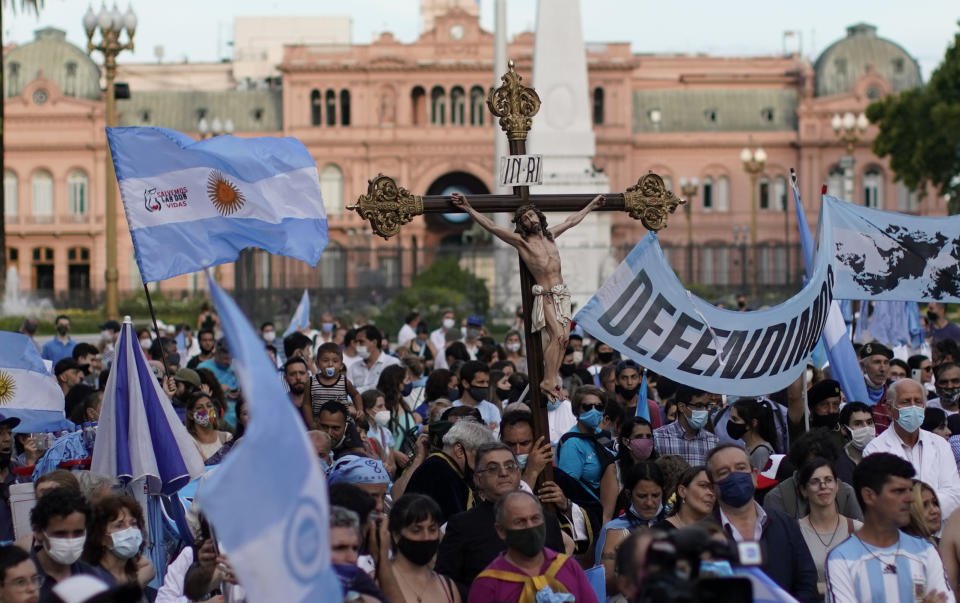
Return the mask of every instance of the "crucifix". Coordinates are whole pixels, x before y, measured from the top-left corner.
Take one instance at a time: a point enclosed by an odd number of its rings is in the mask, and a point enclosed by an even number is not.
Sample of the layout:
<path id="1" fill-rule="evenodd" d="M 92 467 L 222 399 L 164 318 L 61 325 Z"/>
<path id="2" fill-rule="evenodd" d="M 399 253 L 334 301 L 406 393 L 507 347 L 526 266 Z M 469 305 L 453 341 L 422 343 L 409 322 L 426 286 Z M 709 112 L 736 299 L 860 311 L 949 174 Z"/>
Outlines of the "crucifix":
<path id="1" fill-rule="evenodd" d="M 393 178 L 382 174 L 370 180 L 367 191 L 351 209 L 370 222 L 373 232 L 385 239 L 393 236 L 416 216 L 428 213 L 470 213 L 482 226 L 518 249 L 523 312 L 526 322 L 524 330 L 530 383 L 530 404 L 533 414 L 535 438 L 542 436 L 549 442 L 549 428 L 546 413 L 546 402 L 556 396 L 558 371 L 566 341 L 566 333 L 553 337 L 546 355 L 549 366 L 545 367 L 545 357 L 540 330 L 533 330 L 534 309 L 542 306 L 547 330 L 556 334 L 558 326 L 569 325 L 562 313 L 564 291 L 560 277 L 559 256 L 538 211 L 577 211 L 567 221 L 549 230 L 557 234 L 579 222 L 590 211 L 626 211 L 632 218 L 640 220 L 647 229 L 657 231 L 666 226 L 667 218 L 683 201 L 667 190 L 661 177 L 650 172 L 624 192 L 605 195 L 571 194 L 530 195 L 528 186 L 515 186 L 512 195 L 473 195 L 467 200 L 462 196 L 416 195 L 399 186 Z M 510 157 L 525 156 L 527 136 L 541 103 L 535 90 L 524 85 L 511 60 L 500 87 L 491 89 L 487 97 L 487 106 L 508 138 Z M 516 233 L 497 228 L 482 213 L 513 212 L 518 228 Z M 534 267 L 533 273 L 524 261 L 525 256 Z M 569 317 L 569 295 L 565 301 Z"/>

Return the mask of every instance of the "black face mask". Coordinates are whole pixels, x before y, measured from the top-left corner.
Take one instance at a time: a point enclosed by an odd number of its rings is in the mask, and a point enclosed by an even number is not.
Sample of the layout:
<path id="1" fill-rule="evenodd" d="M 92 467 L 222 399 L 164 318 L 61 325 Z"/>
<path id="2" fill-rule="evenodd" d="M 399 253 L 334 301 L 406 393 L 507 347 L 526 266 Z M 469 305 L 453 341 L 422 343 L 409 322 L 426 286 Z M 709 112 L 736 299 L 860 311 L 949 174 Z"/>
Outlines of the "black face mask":
<path id="1" fill-rule="evenodd" d="M 439 540 L 415 541 L 401 536 L 397 543 L 397 550 L 412 563 L 419 566 L 426 566 L 436 554 L 439 546 Z"/>
<path id="2" fill-rule="evenodd" d="M 932 323 L 936 323 L 939 319 L 939 315 L 935 312 L 929 309 L 926 313 L 927 320 Z"/>
<path id="3" fill-rule="evenodd" d="M 735 440 L 741 440 L 746 433 L 747 427 L 745 423 L 735 423 L 729 420 L 726 425 L 726 430 L 729 437 Z"/>
<path id="4" fill-rule="evenodd" d="M 565 377 L 569 377 L 573 375 L 576 371 L 576 365 L 572 364 L 561 364 L 559 370 L 561 376 Z"/>
<path id="5" fill-rule="evenodd" d="M 814 427 L 824 427 L 833 430 L 839 423 L 839 413 L 831 413 L 833 414 L 821 415 L 817 415 L 815 414 L 811 415 L 811 425 Z"/>
<path id="6" fill-rule="evenodd" d="M 597 357 L 600 362 L 605 364 L 611 362 L 613 359 L 613 352 L 598 352 Z"/>
<path id="7" fill-rule="evenodd" d="M 638 386 L 635 388 L 629 389 L 619 385 L 616 385 L 616 393 L 624 399 L 628 401 L 633 399 L 638 394 L 640 387 Z"/>
<path id="8" fill-rule="evenodd" d="M 501 401 L 504 401 L 509 399 L 513 389 L 502 389 L 498 388 L 497 390 L 498 396 Z"/>

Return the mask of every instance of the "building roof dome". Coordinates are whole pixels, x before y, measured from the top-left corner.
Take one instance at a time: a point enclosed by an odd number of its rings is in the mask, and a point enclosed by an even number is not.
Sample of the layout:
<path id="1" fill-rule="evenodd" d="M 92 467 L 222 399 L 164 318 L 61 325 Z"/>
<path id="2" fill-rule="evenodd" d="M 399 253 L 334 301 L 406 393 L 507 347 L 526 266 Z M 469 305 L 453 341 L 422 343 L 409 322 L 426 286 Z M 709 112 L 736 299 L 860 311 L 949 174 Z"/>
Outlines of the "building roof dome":
<path id="1" fill-rule="evenodd" d="M 816 78 L 816 96 L 829 96 L 848 92 L 856 80 L 872 69 L 872 71 L 889 82 L 893 91 L 898 92 L 920 86 L 922 82 L 919 65 L 900 45 L 876 35 L 876 27 L 866 23 L 858 23 L 847 28 L 847 36 L 833 43 L 821 53 L 814 66 Z"/>
<path id="2" fill-rule="evenodd" d="M 67 41 L 65 31 L 48 27 L 36 31 L 34 41 L 11 49 L 3 56 L 5 98 L 19 96 L 24 87 L 40 75 L 54 82 L 60 88 L 64 95 L 91 100 L 99 100 L 101 96 L 98 67 L 94 62 L 82 49 Z"/>

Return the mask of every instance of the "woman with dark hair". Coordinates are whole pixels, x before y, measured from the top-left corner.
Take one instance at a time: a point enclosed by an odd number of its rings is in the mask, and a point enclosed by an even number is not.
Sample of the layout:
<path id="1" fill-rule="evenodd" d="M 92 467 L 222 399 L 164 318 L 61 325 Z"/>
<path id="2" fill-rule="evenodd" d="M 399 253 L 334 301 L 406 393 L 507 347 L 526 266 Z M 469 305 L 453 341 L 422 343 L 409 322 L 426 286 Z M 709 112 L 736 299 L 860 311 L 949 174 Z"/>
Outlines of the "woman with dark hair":
<path id="1" fill-rule="evenodd" d="M 765 469 L 768 459 L 775 451 L 772 442 L 777 442 L 777 434 L 773 414 L 769 406 L 751 398 L 747 398 L 736 401 L 730 410 L 729 419 L 726 425 L 727 434 L 731 439 L 743 441 L 747 452 L 750 458 L 751 466 L 759 471 Z"/>
<path id="2" fill-rule="evenodd" d="M 448 366 L 452 367 L 455 361 L 467 362 L 471 359 L 466 346 L 462 341 L 454 341 L 448 346 L 444 352 Z"/>
<path id="3" fill-rule="evenodd" d="M 673 493 L 675 500 L 670 516 L 664 520 L 654 524 L 654 528 L 670 531 L 698 523 L 709 515 L 713 509 L 716 501 L 714 490 L 705 466 L 699 465 L 687 468 L 680 477 Z"/>
<path id="4" fill-rule="evenodd" d="M 924 418 L 921 429 L 942 437 L 948 440 L 952 434 L 950 429 L 947 424 L 947 417 L 944 409 L 933 407 L 926 407 L 924 413 Z"/>
<path id="5" fill-rule="evenodd" d="M 815 457 L 802 466 L 796 477 L 801 496 L 808 504 L 810 512 L 799 520 L 800 529 L 818 571 L 818 590 L 822 596 L 825 591 L 825 564 L 828 553 L 862 526 L 862 522 L 841 515 L 837 503 L 837 497 L 839 482 L 830 461 L 822 457 Z"/>
<path id="6" fill-rule="evenodd" d="M 439 506 L 429 496 L 413 493 L 404 495 L 396 501 L 390 511 L 387 525 L 394 554 L 392 562 L 382 553 L 380 563 L 389 567 L 406 601 L 422 601 L 456 603 L 461 601 L 459 592 L 453 580 L 436 572 L 432 569 L 439 545 L 441 513 Z"/>
<path id="7" fill-rule="evenodd" d="M 517 372 L 526 373 L 528 367 L 523 348 L 523 338 L 520 332 L 512 329 L 505 334 L 503 347 L 505 351 L 505 360 L 512 362 Z"/>
<path id="8" fill-rule="evenodd" d="M 210 466 L 219 464 L 227 454 L 231 451 L 233 447 L 243 436 L 249 421 L 249 413 L 245 399 L 241 396 L 237 400 L 235 408 L 237 419 L 237 427 L 233 438 L 222 445 L 220 449 L 204 461 L 205 465 Z"/>
<path id="9" fill-rule="evenodd" d="M 619 432 L 619 451 L 617 459 L 617 463 L 621 479 L 629 470 L 633 466 L 637 463 L 649 460 L 655 460 L 658 455 L 654 449 L 653 432 L 650 422 L 643 418 L 635 416 L 622 422 Z"/>
<path id="10" fill-rule="evenodd" d="M 219 381 L 215 375 L 210 369 L 204 368 L 195 368 L 198 374 L 201 382 L 200 390 L 210 396 L 216 407 L 221 417 L 227 407 L 226 399 L 223 390 Z"/>
<path id="11" fill-rule="evenodd" d="M 103 580 L 110 586 L 138 582 L 138 574 L 145 575 L 141 568 L 151 565 L 149 560 L 141 555 L 143 547 L 145 523 L 140 504 L 130 496 L 113 494 L 102 498 L 93 506 L 91 519 L 84 548 L 83 559 L 95 568 L 97 577 Z M 150 580 L 156 572 L 150 572 Z"/>
<path id="12" fill-rule="evenodd" d="M 187 401 L 185 425 L 202 457 L 205 461 L 217 452 L 224 444 L 232 439 L 231 433 L 217 429 L 217 411 L 210 395 L 203 392 L 197 392 Z"/>
<path id="13" fill-rule="evenodd" d="M 413 411 L 421 417 L 427 417 L 434 402 L 439 399 L 451 400 L 459 398 L 459 391 L 457 388 L 457 380 L 453 372 L 447 369 L 436 369 L 430 373 L 425 382 L 424 389 L 423 403 Z"/>
<path id="14" fill-rule="evenodd" d="M 629 502 L 625 511 L 618 517 L 606 523 L 597 538 L 595 563 L 603 563 L 608 587 L 611 591 L 615 588 L 614 563 L 616 551 L 622 541 L 635 529 L 642 526 L 649 526 L 663 519 L 664 483 L 664 475 L 658 466 L 650 461 L 645 461 L 632 466 L 623 477 L 623 491 Z"/>
<path id="15" fill-rule="evenodd" d="M 406 367 L 401 364 L 384 368 L 378 381 L 376 389 L 383 393 L 386 407 L 390 414 L 390 418 L 387 425 L 393 437 L 393 450 L 400 450 L 410 430 L 418 424 L 422 422 L 422 418 L 411 410 L 404 399 L 412 390 L 412 384 Z"/>

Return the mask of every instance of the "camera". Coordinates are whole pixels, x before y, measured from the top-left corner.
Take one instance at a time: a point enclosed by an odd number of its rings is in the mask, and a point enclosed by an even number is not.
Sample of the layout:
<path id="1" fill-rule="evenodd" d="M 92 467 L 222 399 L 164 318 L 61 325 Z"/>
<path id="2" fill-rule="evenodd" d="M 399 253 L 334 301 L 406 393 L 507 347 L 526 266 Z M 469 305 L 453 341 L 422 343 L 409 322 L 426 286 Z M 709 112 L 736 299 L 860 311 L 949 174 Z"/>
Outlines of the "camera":
<path id="1" fill-rule="evenodd" d="M 647 549 L 644 566 L 645 572 L 636 597 L 637 603 L 706 603 L 722 601 L 726 603 L 748 603 L 753 600 L 752 585 L 749 578 L 733 576 L 732 566 L 759 565 L 762 560 L 762 554 L 758 543 L 748 542 L 732 545 L 725 540 L 716 539 L 705 527 L 693 525 L 669 533 L 658 532 Z"/>

